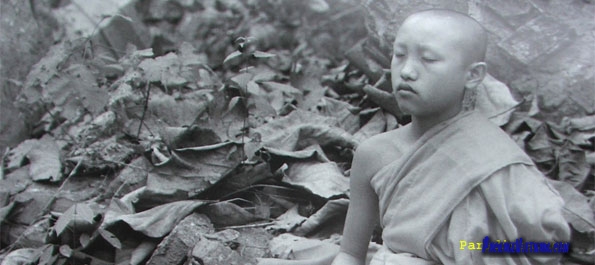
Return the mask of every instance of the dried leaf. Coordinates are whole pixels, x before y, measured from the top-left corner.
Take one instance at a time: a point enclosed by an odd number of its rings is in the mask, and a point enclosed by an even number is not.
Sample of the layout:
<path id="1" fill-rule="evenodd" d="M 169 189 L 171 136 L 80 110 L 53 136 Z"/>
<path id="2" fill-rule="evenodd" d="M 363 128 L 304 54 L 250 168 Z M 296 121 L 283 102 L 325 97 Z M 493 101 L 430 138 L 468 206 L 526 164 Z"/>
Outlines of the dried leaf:
<path id="1" fill-rule="evenodd" d="M 224 201 L 217 203 L 211 204 L 207 206 L 202 210 L 211 220 L 214 225 L 218 227 L 225 226 L 229 226 L 242 225 L 259 220 L 253 214 L 249 212 L 237 205 L 230 202 Z"/>
<path id="2" fill-rule="evenodd" d="M 568 135 L 568 140 L 573 144 L 577 146 L 583 146 L 588 147 L 586 148 L 592 147 L 591 140 L 595 138 L 595 131 L 589 132 L 573 131 L 569 137 Z"/>
<path id="3" fill-rule="evenodd" d="M 190 125 L 207 109 L 210 97 L 199 91 L 184 94 L 175 99 L 175 97 L 154 89 L 151 95 L 148 105 L 148 114 L 150 114 L 151 119 L 158 119 L 164 122 L 170 126 L 181 126 Z"/>
<path id="4" fill-rule="evenodd" d="M 565 202 L 563 214 L 567 221 L 578 231 L 582 233 L 590 233 L 595 231 L 595 214 L 589 205 L 586 197 L 569 184 L 558 181 L 550 181 L 561 195 Z"/>
<path id="5" fill-rule="evenodd" d="M 77 64 L 72 66 L 67 77 L 69 79 L 68 88 L 71 92 L 70 96 L 75 98 L 76 100 L 80 100 L 83 106 L 94 116 L 96 116 L 104 112 L 109 99 L 108 92 L 98 87 L 95 76 L 93 74 L 86 66 Z"/>
<path id="6" fill-rule="evenodd" d="M 558 162 L 559 170 L 558 179 L 565 182 L 570 184 L 576 188 L 580 188 L 586 180 L 588 176 L 590 171 L 590 167 L 586 160 L 586 155 L 584 151 L 580 150 L 572 150 L 569 148 L 562 148 L 558 157 Z"/>
<path id="7" fill-rule="evenodd" d="M 387 125 L 386 118 L 382 110 L 378 110 L 370 120 L 353 135 L 354 139 L 359 142 L 362 142 L 367 139 L 373 136 L 381 133 L 387 130 Z"/>
<path id="8" fill-rule="evenodd" d="M 295 206 L 289 209 L 283 214 L 281 216 L 277 217 L 273 225 L 267 227 L 267 229 L 277 232 L 291 232 L 300 225 L 308 219 L 305 217 L 300 215 L 298 211 L 299 205 L 295 205 Z"/>
<path id="9" fill-rule="evenodd" d="M 264 146 L 287 151 L 296 151 L 301 150 L 313 144 L 317 144 L 323 147 L 328 146 L 338 146 L 344 148 L 353 148 L 358 144 L 349 133 L 336 126 L 338 123 L 335 118 L 326 117 L 298 109 L 286 116 L 263 125 L 251 131 L 251 138 L 261 140 L 246 143 L 247 155 L 252 158 L 255 152 Z"/>
<path id="10" fill-rule="evenodd" d="M 168 53 L 168 54 L 158 57 L 154 59 L 146 59 L 141 62 L 138 66 L 143 70 L 148 81 L 153 82 L 161 82 L 165 86 L 169 88 L 174 87 L 179 87 L 183 86 L 190 81 L 180 76 L 182 69 L 182 63 L 178 56 L 174 53 Z"/>
<path id="11" fill-rule="evenodd" d="M 527 151 L 533 160 L 537 163 L 543 163 L 555 160 L 554 149 L 552 144 L 548 135 L 546 125 L 539 127 L 535 133 L 535 135 L 529 141 L 527 145 L 528 149 Z"/>
<path id="12" fill-rule="evenodd" d="M 219 137 L 213 130 L 199 127 L 199 126 L 194 125 L 187 127 L 166 127 L 160 134 L 167 146 L 171 149 L 190 148 L 194 147 L 207 146 L 216 144 L 221 143 L 221 139 Z"/>
<path id="13" fill-rule="evenodd" d="M 112 199 L 108 208 L 104 215 L 104 219 L 99 228 L 106 229 L 110 225 L 112 225 L 118 221 L 121 216 L 134 214 L 134 208 L 131 202 L 129 202 L 126 197 L 121 199 L 115 198 Z M 134 197 L 134 195 L 140 191 L 144 191 L 144 187 L 127 194 L 127 196 Z"/>
<path id="14" fill-rule="evenodd" d="M 302 92 L 298 89 L 290 85 L 283 84 L 275 82 L 261 82 L 262 86 L 268 90 L 269 92 L 274 91 L 281 91 L 286 94 L 288 95 L 301 96 Z"/>
<path id="15" fill-rule="evenodd" d="M 206 59 L 203 55 L 195 54 L 196 50 L 193 45 L 187 42 L 183 42 L 180 46 L 179 51 L 179 57 L 181 60 L 183 65 L 186 66 L 196 65 L 205 66 Z"/>
<path id="16" fill-rule="evenodd" d="M 61 167 L 60 150 L 53 138 L 45 135 L 41 140 L 39 140 L 33 149 L 27 153 L 27 157 L 30 161 L 29 174 L 34 181 L 46 181 L 57 182 L 61 181 L 62 177 Z"/>
<path id="17" fill-rule="evenodd" d="M 479 111 L 486 115 L 494 123 L 501 126 L 509 122 L 511 115 L 518 103 L 513 97 L 508 87 L 503 83 L 488 74 L 478 88 L 476 107 Z"/>
<path id="18" fill-rule="evenodd" d="M 206 204 L 204 201 L 193 201 L 187 200 L 185 201 L 180 201 L 164 204 L 139 213 L 122 215 L 112 218 L 107 224 L 104 220 L 104 224 L 108 227 L 119 221 L 122 221 L 126 223 L 134 230 L 153 238 L 161 238 L 168 234 L 175 226 L 178 222 L 198 208 Z"/>
<path id="19" fill-rule="evenodd" d="M 8 232 L 8 236 L 15 240 L 12 241 L 14 245 L 25 247 L 41 247 L 46 243 L 48 235 L 50 231 L 50 222 L 49 217 L 44 216 L 42 219 L 32 223 L 31 225 L 26 226 L 22 226 L 14 224 L 9 226 L 8 231 L 2 231 L 4 232 Z M 3 224 L 7 226 L 7 223 Z"/>
<path id="20" fill-rule="evenodd" d="M 31 67 L 31 71 L 28 73 L 25 84 L 20 96 L 23 98 L 24 103 L 29 104 L 38 103 L 43 97 L 43 90 L 45 90 L 50 80 L 54 79 L 55 77 L 59 75 L 58 68 L 66 62 L 70 58 L 69 54 L 73 52 L 71 43 L 65 42 L 60 42 L 60 43 L 51 47 L 47 53 L 41 60 Z"/>
<path id="21" fill-rule="evenodd" d="M 156 82 L 161 81 L 162 76 L 165 69 L 174 65 L 177 61 L 177 55 L 170 53 L 153 59 L 151 58 L 143 60 L 138 66 L 142 69 L 148 81 L 152 82 Z"/>
<path id="22" fill-rule="evenodd" d="M 333 99 L 332 98 L 324 97 L 317 105 L 317 113 L 318 113 L 324 116 L 333 117 L 338 121 L 339 127 L 343 129 L 351 134 L 353 134 L 360 129 L 360 121 L 359 116 L 360 108 L 354 107 L 350 104 L 346 102 Z"/>
<path id="23" fill-rule="evenodd" d="M 15 265 L 30 264 L 34 263 L 36 259 L 39 254 L 39 250 L 38 249 L 30 248 L 23 248 L 12 251 L 7 255 L 6 255 L 2 261 L 2 265 Z"/>
<path id="24" fill-rule="evenodd" d="M 209 104 L 207 111 L 198 119 L 196 123 L 199 127 L 213 130 L 221 139 L 221 141 L 241 141 L 241 137 L 244 133 L 245 119 L 249 116 L 242 100 L 241 104 L 235 104 L 231 110 L 228 109 L 229 103 L 229 99 L 226 98 L 225 91 L 218 91 L 213 94 L 214 98 Z"/>
<path id="25" fill-rule="evenodd" d="M 255 58 L 264 59 L 273 57 L 277 56 L 275 54 L 259 51 L 254 51 L 252 55 Z"/>
<path id="26" fill-rule="evenodd" d="M 303 187 L 315 194 L 324 198 L 330 198 L 336 196 L 344 195 L 349 188 L 349 179 L 343 175 L 341 171 L 334 162 L 321 163 L 316 161 L 300 161 L 291 164 L 288 169 L 283 178 L 283 181 L 293 185 L 295 185 Z"/>
<path id="27" fill-rule="evenodd" d="M 395 97 L 390 93 L 375 87 L 367 84 L 363 88 L 363 90 L 367 95 L 369 99 L 396 117 L 401 117 L 404 115 L 398 106 L 398 102 L 397 102 Z"/>
<path id="28" fill-rule="evenodd" d="M 88 205 L 83 203 L 79 203 L 72 206 L 58 218 L 54 227 L 57 235 L 60 236 L 67 228 L 71 228 L 76 227 L 77 231 L 83 232 L 93 227 L 95 221 L 94 219 L 95 215 L 92 209 Z"/>
<path id="29" fill-rule="evenodd" d="M 56 246 L 54 245 L 47 244 L 42 248 L 42 252 L 39 258 L 39 260 L 38 265 L 53 265 L 56 260 L 57 260 L 58 256 L 54 254 Z"/>
<path id="30" fill-rule="evenodd" d="M 253 74 L 249 72 L 243 72 L 231 78 L 230 80 L 236 87 L 242 89 L 240 90 L 245 91 L 247 88 L 248 83 L 252 80 L 253 76 Z"/>
<path id="31" fill-rule="evenodd" d="M 570 118 L 566 117 L 562 120 L 562 124 L 564 124 L 567 132 L 578 131 L 586 131 L 595 129 L 595 115 L 590 115 L 592 116 L 588 116 L 576 118 Z"/>
<path id="32" fill-rule="evenodd" d="M 120 249 L 122 248 L 122 244 L 118 238 L 115 235 L 108 231 L 101 228 L 100 227 L 97 231 L 101 236 L 103 238 L 114 247 L 118 249 Z"/>
<path id="33" fill-rule="evenodd" d="M 322 149 L 319 145 L 312 145 L 310 146 L 298 151 L 288 151 L 280 149 L 269 147 L 263 147 L 259 152 L 259 156 L 263 157 L 266 161 L 270 161 L 276 158 L 281 158 L 284 162 L 288 162 L 288 160 L 301 159 L 299 160 L 306 159 L 315 158 L 321 162 L 330 162 Z"/>
<path id="34" fill-rule="evenodd" d="M 84 233 L 79 237 L 79 241 L 82 247 L 84 248 L 88 247 L 91 242 L 91 236 L 89 234 L 85 233 Z"/>
<path id="35" fill-rule="evenodd" d="M 248 112 L 252 115 L 261 118 L 272 117 L 277 116 L 277 109 L 272 106 L 263 96 L 257 95 L 253 95 L 248 98 L 247 106 Z"/>
<path id="36" fill-rule="evenodd" d="M 136 247 L 132 254 L 130 258 L 130 265 L 140 265 L 144 261 L 152 254 L 155 249 L 157 245 L 158 244 L 152 241 L 144 241 Z"/>
<path id="37" fill-rule="evenodd" d="M 172 158 L 166 162 L 156 167 L 149 173 L 147 181 L 147 190 L 144 198 L 154 201 L 166 202 L 189 198 L 197 195 L 204 191 L 222 179 L 225 175 L 236 167 L 241 159 L 237 144 L 228 142 L 213 145 L 190 148 L 186 148 L 171 150 Z"/>
<path id="38" fill-rule="evenodd" d="M 60 254 L 65 257 L 69 258 L 72 257 L 73 251 L 71 247 L 67 245 L 61 245 L 59 249 Z"/>
<path id="39" fill-rule="evenodd" d="M 7 169 L 13 169 L 21 167 L 23 164 L 27 154 L 34 148 L 37 146 L 39 140 L 35 139 L 30 139 L 22 142 L 15 148 L 13 149 L 9 152 Z"/>
<path id="40" fill-rule="evenodd" d="M 240 58 L 241 58 L 243 54 L 239 51 L 235 51 L 233 52 L 227 56 L 226 57 L 223 62 L 224 65 L 229 64 L 231 63 L 229 62 L 234 62 L 234 64 L 237 64 L 237 60 L 238 62 Z"/>
<path id="41" fill-rule="evenodd" d="M 320 209 L 314 214 L 307 218 L 307 219 L 301 226 L 297 228 L 294 234 L 299 235 L 305 236 L 319 228 L 326 222 L 337 216 L 343 216 L 346 214 L 349 203 L 349 199 L 338 199 L 329 201 Z"/>
<path id="42" fill-rule="evenodd" d="M 251 96 L 257 96 L 265 94 L 265 93 L 255 81 L 252 80 L 247 83 L 247 91 Z"/>
<path id="43" fill-rule="evenodd" d="M 8 215 L 9 215 L 13 208 L 15 204 L 15 202 L 13 201 L 7 205 L 0 208 L 0 224 L 2 224 Z"/>

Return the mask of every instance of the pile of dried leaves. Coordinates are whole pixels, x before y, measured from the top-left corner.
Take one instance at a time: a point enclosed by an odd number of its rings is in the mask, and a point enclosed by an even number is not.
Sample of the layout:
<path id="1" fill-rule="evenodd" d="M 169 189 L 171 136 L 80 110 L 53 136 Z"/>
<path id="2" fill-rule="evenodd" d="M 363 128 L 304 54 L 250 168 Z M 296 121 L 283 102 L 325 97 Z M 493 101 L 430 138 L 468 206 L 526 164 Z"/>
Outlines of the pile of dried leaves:
<path id="1" fill-rule="evenodd" d="M 132 46 L 118 59 L 94 52 L 93 45 L 86 40 L 63 42 L 53 47 L 32 70 L 24 85 L 20 100 L 30 117 L 38 116 L 33 136 L 5 154 L 0 182 L 1 264 L 79 264 L 256 264 L 256 258 L 277 257 L 290 258 L 292 245 L 301 238 L 338 242 L 348 203 L 348 176 L 353 152 L 359 143 L 373 135 L 398 127 L 408 121 L 393 110 L 380 109 L 371 81 L 379 79 L 337 51 L 329 54 L 322 43 L 337 35 L 336 41 L 360 30 L 340 21 L 355 12 L 336 11 L 323 0 L 299 2 L 272 1 L 211 1 L 196 9 L 193 23 L 173 18 L 175 12 L 149 12 L 145 15 L 152 25 L 166 23 L 190 27 L 202 42 L 161 45 L 157 55 L 153 49 L 139 50 Z M 548 177 L 558 180 L 557 186 L 567 203 L 566 217 L 574 228 L 573 249 L 575 257 L 593 257 L 594 210 L 595 206 L 593 183 L 595 125 L 594 116 L 563 120 L 563 124 L 550 124 L 534 118 L 539 112 L 534 108 L 527 112 L 515 112 L 498 122 L 527 151 Z M 294 13 L 305 11 L 318 19 L 317 26 L 334 28 L 321 33 Z M 279 40 L 283 34 L 293 36 L 291 42 Z"/>

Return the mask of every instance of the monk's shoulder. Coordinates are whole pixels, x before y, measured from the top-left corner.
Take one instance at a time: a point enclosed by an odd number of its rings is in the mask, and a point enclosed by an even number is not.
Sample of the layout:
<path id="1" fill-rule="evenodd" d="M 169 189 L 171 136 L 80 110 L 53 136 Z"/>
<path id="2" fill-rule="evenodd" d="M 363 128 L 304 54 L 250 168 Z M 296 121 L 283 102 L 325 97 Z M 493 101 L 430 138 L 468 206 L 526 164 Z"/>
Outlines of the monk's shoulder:
<path id="1" fill-rule="evenodd" d="M 404 141 L 403 130 L 399 129 L 386 132 L 371 137 L 362 142 L 358 147 L 355 154 L 355 163 L 365 167 L 362 171 L 366 172 L 365 174 L 369 176 L 374 174 L 383 167 L 397 159 L 402 155 L 403 151 L 408 143 Z"/>

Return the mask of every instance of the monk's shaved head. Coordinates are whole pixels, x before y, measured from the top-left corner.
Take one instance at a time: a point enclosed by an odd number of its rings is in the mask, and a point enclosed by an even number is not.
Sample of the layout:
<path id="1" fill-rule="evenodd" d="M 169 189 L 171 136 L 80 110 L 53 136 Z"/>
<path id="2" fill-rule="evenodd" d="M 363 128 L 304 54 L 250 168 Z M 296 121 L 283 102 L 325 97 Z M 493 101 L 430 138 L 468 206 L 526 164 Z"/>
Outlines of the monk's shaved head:
<path id="1" fill-rule="evenodd" d="M 465 54 L 467 63 L 480 62 L 484 61 L 487 48 L 487 34 L 483 26 L 474 19 L 465 14 L 451 10 L 441 9 L 433 9 L 415 13 L 409 16 L 403 23 L 423 23 L 429 20 L 436 22 L 442 25 L 444 29 L 450 31 L 457 38 L 459 43 Z"/>

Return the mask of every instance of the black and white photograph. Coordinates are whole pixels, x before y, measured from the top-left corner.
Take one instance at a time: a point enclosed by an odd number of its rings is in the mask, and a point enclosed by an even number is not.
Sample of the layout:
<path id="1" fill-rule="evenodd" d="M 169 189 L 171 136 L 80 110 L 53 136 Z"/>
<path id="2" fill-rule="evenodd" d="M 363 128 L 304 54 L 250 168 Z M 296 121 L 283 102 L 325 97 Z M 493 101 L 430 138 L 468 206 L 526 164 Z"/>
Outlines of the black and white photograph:
<path id="1" fill-rule="evenodd" d="M 595 1 L 589 0 L 0 0 L 0 265 L 534 265 L 595 265 Z"/>

